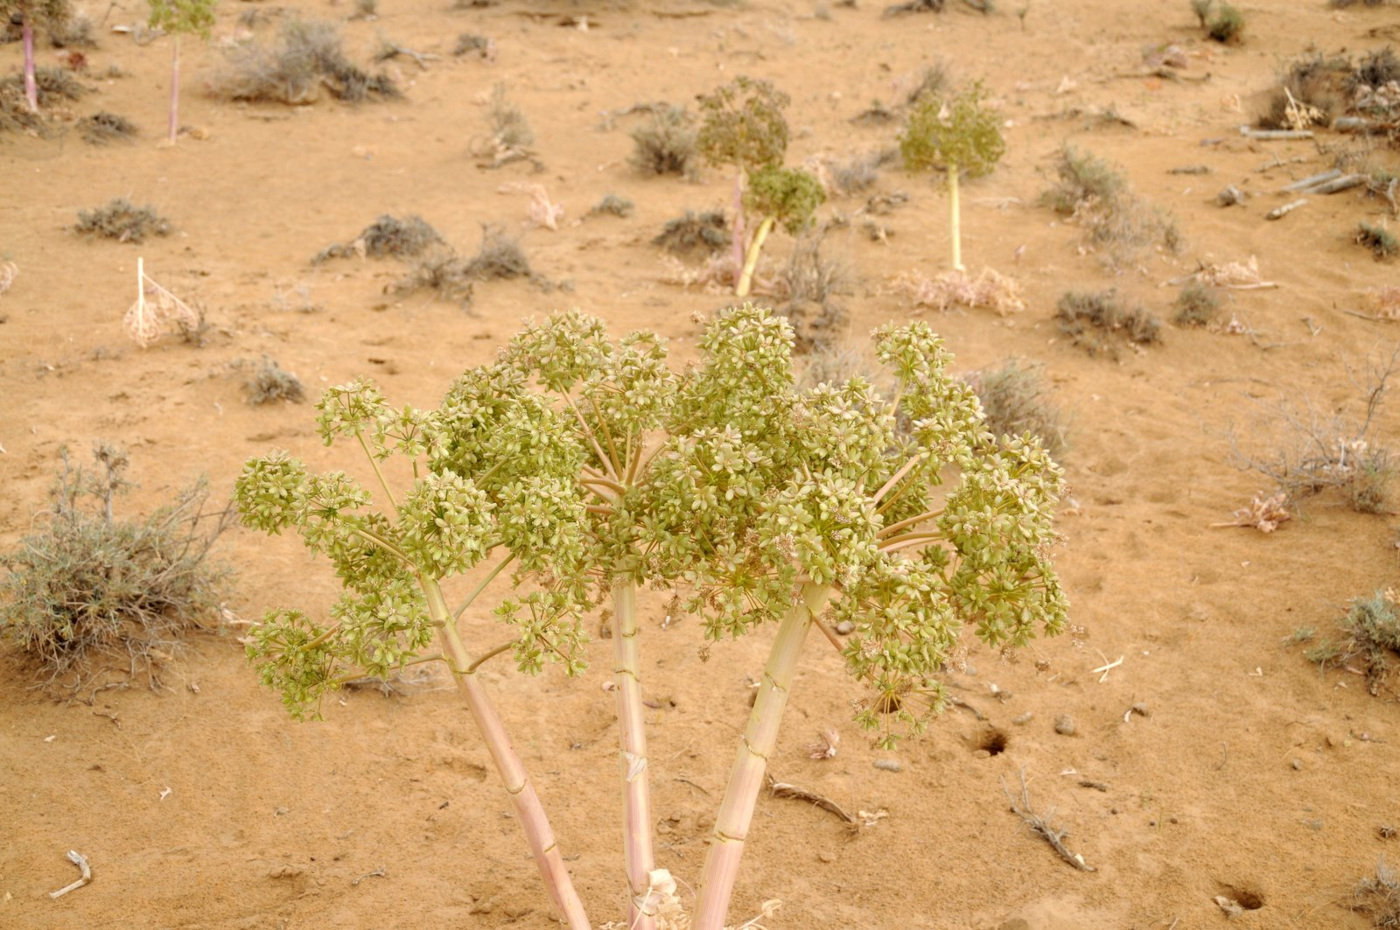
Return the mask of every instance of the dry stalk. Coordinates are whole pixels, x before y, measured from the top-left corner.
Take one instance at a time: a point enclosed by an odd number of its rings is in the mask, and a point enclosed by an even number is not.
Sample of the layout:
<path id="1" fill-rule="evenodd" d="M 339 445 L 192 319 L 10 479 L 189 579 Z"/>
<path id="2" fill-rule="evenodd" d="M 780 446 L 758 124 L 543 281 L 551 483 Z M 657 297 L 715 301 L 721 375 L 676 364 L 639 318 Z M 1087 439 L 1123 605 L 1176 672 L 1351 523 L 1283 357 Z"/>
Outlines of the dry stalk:
<path id="1" fill-rule="evenodd" d="M 1287 495 L 1281 492 L 1265 498 L 1262 494 L 1256 494 L 1249 505 L 1234 512 L 1235 520 L 1210 524 L 1211 528 L 1240 527 L 1256 529 L 1263 533 L 1271 533 L 1282 523 L 1290 519 L 1293 515 L 1286 509 Z"/>
<path id="2" fill-rule="evenodd" d="M 0 262 L 0 294 L 4 294 L 10 287 L 18 275 L 18 266 L 13 262 L 8 261 L 4 262 Z"/>
<path id="3" fill-rule="evenodd" d="M 123 324 L 129 336 L 143 349 L 159 338 L 165 325 L 171 323 L 183 329 L 196 329 L 200 323 L 198 314 L 182 301 L 144 272 L 144 260 L 138 257 L 138 297 L 123 317 Z"/>
<path id="4" fill-rule="evenodd" d="M 857 818 L 849 814 L 829 799 L 794 785 L 776 781 L 769 775 L 767 779 L 769 789 L 774 797 L 804 801 L 829 812 L 835 815 L 850 827 L 857 827 L 861 824 Z"/>
<path id="5" fill-rule="evenodd" d="M 1094 872 L 1098 869 L 1087 864 L 1082 855 L 1074 853 L 1065 846 L 1063 838 L 1068 835 L 1068 831 L 1056 828 L 1047 821 L 1053 814 L 1053 809 L 1047 810 L 1044 816 L 1037 814 L 1032 810 L 1024 768 L 1019 773 L 1021 788 L 1019 800 L 1013 795 L 1002 778 L 1001 783 L 1013 811 L 1037 834 L 1044 838 L 1059 856 L 1076 869 L 1088 872 Z"/>

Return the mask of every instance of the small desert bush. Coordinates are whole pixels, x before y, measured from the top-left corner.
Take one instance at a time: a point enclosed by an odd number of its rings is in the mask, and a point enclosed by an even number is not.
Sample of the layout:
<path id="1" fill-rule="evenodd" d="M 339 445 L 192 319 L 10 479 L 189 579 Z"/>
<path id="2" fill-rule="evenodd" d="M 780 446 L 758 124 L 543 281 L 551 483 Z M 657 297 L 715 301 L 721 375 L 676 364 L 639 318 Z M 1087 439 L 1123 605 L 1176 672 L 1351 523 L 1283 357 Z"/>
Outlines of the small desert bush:
<path id="1" fill-rule="evenodd" d="M 1377 865 L 1375 875 L 1361 880 L 1353 890 L 1350 905 L 1351 910 L 1367 915 L 1376 930 L 1400 930 L 1400 882 L 1382 858 Z M 1382 828 L 1382 837 L 1385 830 L 1394 828 Z"/>
<path id="2" fill-rule="evenodd" d="M 1345 80 L 1345 87 L 1354 93 L 1359 90 L 1380 88 L 1392 82 L 1400 81 L 1400 60 L 1389 45 L 1364 56 L 1358 64 Z"/>
<path id="3" fill-rule="evenodd" d="M 1016 281 L 990 268 L 984 268 L 976 277 L 972 276 L 963 271 L 948 271 L 931 278 L 920 272 L 906 272 L 896 277 L 892 283 L 892 289 L 914 307 L 942 312 L 955 310 L 990 309 L 1000 317 L 1023 311 L 1027 307 L 1020 286 Z"/>
<path id="4" fill-rule="evenodd" d="M 643 175 L 676 175 L 693 179 L 698 173 L 699 156 L 697 146 L 698 130 L 693 116 L 683 107 L 667 106 L 651 112 L 645 122 L 633 129 L 631 134 L 634 144 L 634 149 L 630 162 L 634 169 Z"/>
<path id="5" fill-rule="evenodd" d="M 96 474 L 72 467 L 65 450 L 52 494 L 52 505 L 14 552 L 0 558 L 0 634 L 17 646 L 20 656 L 37 672 L 37 687 L 71 696 L 114 675 L 125 682 L 144 672 L 151 687 L 159 687 L 158 669 L 190 632 L 211 625 L 217 617 L 220 590 L 227 574 L 209 561 L 210 548 L 230 522 L 228 511 L 207 512 L 208 487 L 202 480 L 177 493 L 172 503 L 141 519 L 118 519 L 113 502 L 125 482 L 126 454 L 109 446 L 98 446 Z"/>
<path id="6" fill-rule="evenodd" d="M 77 120 L 77 128 L 83 139 L 92 145 L 105 145 L 117 141 L 129 141 L 139 133 L 134 123 L 122 116 L 104 111 L 100 111 Z"/>
<path id="7" fill-rule="evenodd" d="M 659 245 L 671 253 L 684 257 L 702 256 L 721 251 L 731 244 L 731 236 L 724 214 L 718 211 L 694 212 L 687 209 L 682 216 L 667 221 L 661 233 L 653 240 L 653 244 Z"/>
<path id="8" fill-rule="evenodd" d="M 481 246 L 472 258 L 464 258 L 445 246 L 432 249 L 415 261 L 408 275 L 394 287 L 397 292 L 409 292 L 421 289 L 433 290 L 441 299 L 459 302 L 465 310 L 471 306 L 474 282 L 521 278 L 537 279 L 518 241 L 507 236 L 499 226 L 484 225 Z"/>
<path id="9" fill-rule="evenodd" d="M 534 274 L 527 258 L 517 239 L 507 235 L 501 226 L 486 224 L 482 230 L 482 241 L 478 251 L 467 263 L 468 274 L 480 281 L 505 280 L 520 278 L 533 278 Z"/>
<path id="10" fill-rule="evenodd" d="M 468 56 L 474 56 L 487 61 L 494 59 L 496 51 L 496 43 L 488 37 L 470 33 L 461 33 L 453 50 L 453 55 L 457 57 Z"/>
<path id="11" fill-rule="evenodd" d="M 1368 7 L 1379 7 L 1386 4 L 1389 0 L 1330 0 L 1330 6 L 1334 8 L 1345 8 L 1353 6 L 1359 2 Z"/>
<path id="12" fill-rule="evenodd" d="M 1180 327 L 1203 327 L 1212 324 L 1219 317 L 1220 301 L 1212 289 L 1198 282 L 1191 282 L 1182 287 L 1176 300 L 1174 322 Z"/>
<path id="13" fill-rule="evenodd" d="M 140 243 L 148 236 L 167 236 L 171 231 L 170 222 L 148 206 L 137 206 L 124 198 L 115 198 L 105 206 L 88 211 L 79 211 L 75 231 L 81 234 L 113 239 L 120 242 Z"/>
<path id="14" fill-rule="evenodd" d="M 898 148 L 891 147 L 861 154 L 853 154 L 842 160 L 824 157 L 813 160 L 810 164 L 830 197 L 843 197 L 865 192 L 875 185 L 879 178 L 881 168 L 899 159 Z"/>
<path id="15" fill-rule="evenodd" d="M 379 258 L 388 257 L 406 258 L 420 255 L 432 246 L 441 244 L 445 241 L 434 228 L 419 216 L 411 215 L 403 219 L 386 214 L 378 218 L 361 232 L 359 236 L 347 244 L 336 243 L 326 248 L 313 259 L 314 264 L 333 258 L 355 256 Z"/>
<path id="16" fill-rule="evenodd" d="M 534 142 L 535 135 L 523 110 L 509 99 L 507 86 L 504 82 L 494 85 L 488 103 L 488 117 L 491 147 L 498 161 L 514 156 L 523 155 Z"/>
<path id="17" fill-rule="evenodd" d="M 1378 260 L 1388 259 L 1400 252 L 1400 244 L 1392 233 L 1382 224 L 1370 224 L 1363 221 L 1359 223 L 1355 237 L 1356 242 L 1371 251 L 1374 257 Z"/>
<path id="18" fill-rule="evenodd" d="M 622 218 L 631 217 L 636 207 L 632 200 L 609 192 L 587 212 L 589 216 L 602 215 L 610 215 Z"/>
<path id="19" fill-rule="evenodd" d="M 299 104 L 314 102 L 323 87 L 339 100 L 358 102 L 374 97 L 388 99 L 402 96 L 397 86 L 386 74 L 371 75 L 349 61 L 344 52 L 339 27 L 330 21 L 291 19 L 284 23 L 276 40 L 270 46 L 257 41 L 233 48 L 225 68 L 212 78 L 211 89 L 215 96 L 239 101 Z"/>
<path id="20" fill-rule="evenodd" d="M 1048 399 L 1048 388 L 1040 364 L 1013 359 L 970 373 L 964 379 L 975 391 L 982 405 L 987 427 L 994 435 L 1015 437 L 1028 434 L 1038 439 L 1043 447 L 1057 460 L 1067 451 L 1067 431 L 1061 411 Z"/>
<path id="21" fill-rule="evenodd" d="M 1343 84 L 1351 72 L 1351 66 L 1345 57 L 1327 57 L 1319 52 L 1292 62 L 1279 78 L 1278 85 L 1269 98 L 1264 110 L 1256 121 L 1256 125 L 1263 129 L 1302 130 L 1314 126 L 1327 126 L 1346 106 Z"/>
<path id="22" fill-rule="evenodd" d="M 1226 2 L 1215 3 L 1214 0 L 1191 0 L 1192 11 L 1198 18 L 1208 37 L 1215 41 L 1227 44 L 1238 44 L 1243 41 L 1245 22 L 1243 15 L 1238 8 Z"/>
<path id="23" fill-rule="evenodd" d="M 305 391 L 302 383 L 296 375 L 283 369 L 275 360 L 264 355 L 245 382 L 245 390 L 250 404 L 257 406 L 275 402 L 287 402 L 300 403 L 305 401 Z"/>
<path id="24" fill-rule="evenodd" d="M 1348 668 L 1365 675 L 1371 695 L 1379 695 L 1381 689 L 1387 687 L 1397 668 L 1396 662 L 1400 657 L 1400 614 L 1397 610 L 1397 594 L 1393 589 L 1377 590 L 1369 597 L 1355 599 L 1339 622 L 1340 638 L 1321 642 L 1306 652 L 1307 658 L 1323 668 Z"/>
<path id="25" fill-rule="evenodd" d="M 1066 146 L 1060 150 L 1056 165 L 1057 182 L 1042 198 L 1056 212 L 1085 229 L 1090 250 L 1104 250 L 1108 263 L 1115 266 L 1135 261 L 1147 250 L 1158 247 L 1174 252 L 1180 247 L 1180 237 L 1175 223 L 1159 209 L 1135 195 L 1121 175 L 1102 160 Z"/>
<path id="26" fill-rule="evenodd" d="M 1137 346 L 1152 344 L 1160 341 L 1160 321 L 1141 307 L 1125 308 L 1113 289 L 1097 292 L 1067 292 L 1058 300 L 1055 318 L 1061 331 L 1070 337 L 1073 343 L 1093 355 L 1104 354 L 1117 358 L 1117 347 L 1122 341 Z"/>

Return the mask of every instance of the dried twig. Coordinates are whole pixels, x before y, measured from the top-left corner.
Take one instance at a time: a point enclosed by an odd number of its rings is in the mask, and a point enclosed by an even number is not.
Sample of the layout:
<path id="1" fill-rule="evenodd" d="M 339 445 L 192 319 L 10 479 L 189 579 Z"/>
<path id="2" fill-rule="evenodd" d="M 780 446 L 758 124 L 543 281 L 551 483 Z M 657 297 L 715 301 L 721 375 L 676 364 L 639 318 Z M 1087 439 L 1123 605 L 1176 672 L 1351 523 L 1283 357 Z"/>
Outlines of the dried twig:
<path id="1" fill-rule="evenodd" d="M 372 877 L 387 877 L 387 873 L 384 866 L 378 866 L 373 870 L 358 877 L 352 880 L 350 884 L 357 887 L 364 879 Z"/>
<path id="2" fill-rule="evenodd" d="M 80 869 L 80 878 L 59 890 L 49 893 L 49 897 L 55 900 L 89 883 L 92 879 L 92 871 L 86 858 L 76 851 L 70 850 L 67 854 L 67 858 Z"/>
<path id="3" fill-rule="evenodd" d="M 200 322 L 198 314 L 163 286 L 144 273 L 143 258 L 138 258 L 138 298 L 124 315 L 123 323 L 129 335 L 140 347 L 145 348 L 161 335 L 163 324 L 173 322 L 179 327 L 189 330 L 198 329 Z"/>
<path id="4" fill-rule="evenodd" d="M 1034 813 L 1031 807 L 1024 768 L 1019 773 L 1021 789 L 1019 802 L 1012 794 L 1003 778 L 1001 784 L 1013 811 L 1036 833 L 1044 838 L 1061 858 L 1077 869 L 1088 872 L 1094 872 L 1098 869 L 1087 864 L 1081 855 L 1072 852 L 1063 844 L 1063 838 L 1068 835 L 1067 831 L 1054 828 L 1047 820 L 1053 813 L 1053 809 L 1048 810 L 1044 816 Z"/>
<path id="5" fill-rule="evenodd" d="M 1293 201 L 1278 207 L 1266 214 L 1265 218 L 1269 220 L 1276 220 L 1281 218 L 1291 212 L 1307 204 L 1306 198 Z"/>
<path id="6" fill-rule="evenodd" d="M 1234 512 L 1236 520 L 1209 524 L 1211 528 L 1237 527 L 1254 528 L 1264 533 L 1269 533 L 1277 529 L 1278 525 L 1290 519 L 1292 515 L 1286 508 L 1287 495 L 1281 492 L 1272 496 L 1255 495 L 1250 505 Z"/>
<path id="7" fill-rule="evenodd" d="M 846 812 L 831 800 L 791 784 L 777 782 L 768 774 L 767 780 L 770 791 L 776 797 L 805 801 L 832 813 L 850 826 L 858 826 L 860 822 L 856 818 Z"/>
<path id="8" fill-rule="evenodd" d="M 18 274 L 18 266 L 13 262 L 8 261 L 4 262 L 0 262 L 0 294 L 5 293 L 10 287 Z"/>

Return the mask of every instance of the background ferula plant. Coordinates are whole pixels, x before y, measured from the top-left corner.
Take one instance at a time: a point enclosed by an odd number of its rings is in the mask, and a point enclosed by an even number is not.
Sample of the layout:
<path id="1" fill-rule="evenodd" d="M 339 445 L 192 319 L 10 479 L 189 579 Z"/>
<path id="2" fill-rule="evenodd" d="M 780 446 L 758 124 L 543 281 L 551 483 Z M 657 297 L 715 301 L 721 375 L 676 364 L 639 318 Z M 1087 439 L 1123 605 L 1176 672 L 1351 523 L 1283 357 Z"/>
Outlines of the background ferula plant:
<path id="1" fill-rule="evenodd" d="M 775 224 L 780 223 L 790 235 L 796 236 L 808 225 L 815 211 L 826 199 L 825 190 L 814 176 L 803 170 L 770 165 L 755 171 L 750 178 L 749 188 L 743 199 L 745 207 L 762 218 L 749 244 L 736 289 L 736 296 L 742 298 L 748 296 L 761 250 Z"/>
<path id="2" fill-rule="evenodd" d="M 554 905 L 572 929 L 589 925 L 542 807 L 498 715 L 475 673 L 484 660 L 512 648 L 522 671 L 537 672 L 547 657 L 561 662 L 571 675 L 584 667 L 578 614 L 588 606 L 584 587 L 553 584 L 503 602 L 494 613 L 514 629 L 510 642 L 489 648 L 469 647 L 458 631 L 458 618 L 493 578 L 515 561 L 515 581 L 579 576 L 585 546 L 577 528 L 585 503 L 570 480 L 581 455 L 546 404 L 531 404 L 520 373 L 498 366 L 468 373 L 455 387 L 440 410 L 393 409 L 371 383 L 361 380 L 327 391 L 319 404 L 319 432 L 328 445 L 347 440 L 366 454 L 377 480 L 381 501 L 343 472 L 312 474 L 301 461 L 279 452 L 248 462 L 236 485 L 236 503 L 244 524 L 274 534 L 293 528 L 309 548 L 329 557 L 345 591 L 323 622 L 295 609 L 271 610 L 252 631 L 248 654 L 266 685 L 278 691 L 295 718 L 317 713 L 321 697 L 358 675 L 386 676 L 409 664 L 441 660 L 448 665 L 508 791 Z M 498 562 L 454 609 L 447 601 L 448 583 L 492 556 Z M 399 496 L 384 469 L 393 460 L 412 475 L 411 486 Z"/>
<path id="3" fill-rule="evenodd" d="M 951 356 L 925 323 L 886 327 L 875 333 L 878 358 L 896 375 L 895 394 L 887 398 L 862 377 L 798 392 L 791 363 L 793 334 L 786 321 L 747 306 L 723 312 L 706 333 L 704 362 L 679 389 L 668 451 L 652 468 L 651 513 L 642 541 L 657 575 L 680 578 L 694 589 L 688 605 L 704 617 L 708 637 L 738 636 L 772 620 L 778 626 L 751 717 L 741 740 L 702 876 L 694 928 L 717 930 L 723 926 L 752 814 L 807 633 L 815 626 L 840 650 L 852 675 L 869 689 L 856 718 L 887 747 L 903 733 L 921 731 L 945 703 L 939 679 L 951 663 L 964 624 L 994 648 L 1024 645 L 1036 632 L 1059 633 L 1066 621 L 1066 603 L 1049 559 L 1053 509 L 1061 490 L 1061 471 L 1031 437 L 997 440 L 984 428 L 981 407 L 970 387 L 950 375 Z M 832 619 L 850 619 L 856 631 L 842 646 L 821 616 L 830 602 Z"/>
<path id="4" fill-rule="evenodd" d="M 989 173 L 1005 152 L 1005 144 L 1001 130 L 1002 116 L 985 104 L 986 91 L 979 81 L 960 94 L 949 97 L 927 94 L 919 98 L 899 139 L 901 158 L 911 171 L 942 170 L 946 173 L 950 202 L 950 233 L 954 271 L 962 271 L 964 267 L 961 260 L 959 178 L 962 172 L 974 178 Z"/>

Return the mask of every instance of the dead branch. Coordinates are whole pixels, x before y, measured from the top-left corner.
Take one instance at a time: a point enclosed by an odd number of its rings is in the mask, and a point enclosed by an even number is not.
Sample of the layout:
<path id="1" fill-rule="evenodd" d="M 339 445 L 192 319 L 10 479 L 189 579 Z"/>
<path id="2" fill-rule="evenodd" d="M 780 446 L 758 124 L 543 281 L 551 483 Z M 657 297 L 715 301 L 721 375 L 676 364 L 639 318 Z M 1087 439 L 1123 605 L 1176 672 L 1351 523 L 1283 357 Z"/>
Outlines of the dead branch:
<path id="1" fill-rule="evenodd" d="M 831 800 L 791 784 L 778 782 L 770 774 L 766 778 L 771 793 L 777 798 L 793 799 L 807 802 L 834 814 L 849 826 L 858 826 L 859 822 L 856 818 L 846 812 Z"/>
<path id="2" fill-rule="evenodd" d="M 89 864 L 85 857 L 76 851 L 70 850 L 67 854 L 67 858 L 80 869 L 80 878 L 56 891 L 49 893 L 49 897 L 55 900 L 68 893 L 84 886 L 92 880 L 92 872 Z"/>
<path id="3" fill-rule="evenodd" d="M 1013 811 L 1037 834 L 1044 838 L 1059 856 L 1076 869 L 1088 872 L 1094 872 L 1098 869 L 1087 864 L 1081 855 L 1072 852 L 1064 845 L 1063 838 L 1068 835 L 1068 831 L 1057 829 L 1050 824 L 1047 818 L 1053 815 L 1053 809 L 1047 810 L 1044 816 L 1037 814 L 1032 810 L 1024 768 L 1019 773 L 1021 788 L 1019 801 L 1012 794 L 1003 777 L 1001 784 Z"/>

